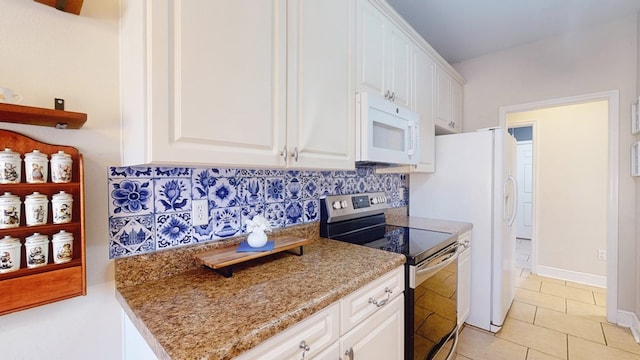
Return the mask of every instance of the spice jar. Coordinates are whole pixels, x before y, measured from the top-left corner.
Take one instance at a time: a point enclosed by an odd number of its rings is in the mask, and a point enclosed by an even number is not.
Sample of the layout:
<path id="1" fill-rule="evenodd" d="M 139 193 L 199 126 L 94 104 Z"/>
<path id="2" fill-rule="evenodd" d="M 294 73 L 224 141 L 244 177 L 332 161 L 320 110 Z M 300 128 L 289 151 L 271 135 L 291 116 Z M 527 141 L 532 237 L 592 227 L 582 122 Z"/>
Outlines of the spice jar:
<path id="1" fill-rule="evenodd" d="M 49 240 L 46 235 L 43 235 L 39 233 L 34 233 L 34 234 L 26 238 L 25 245 L 26 260 L 28 268 L 33 268 L 43 266 L 45 266 L 48 262 Z"/>
<path id="2" fill-rule="evenodd" d="M 65 231 L 66 230 L 62 230 L 52 236 L 53 256 L 53 260 L 56 264 L 68 262 L 72 260 L 73 254 L 73 234 Z"/>
<path id="3" fill-rule="evenodd" d="M 4 238 L 0 239 L 0 273 L 5 273 L 18 270 L 21 264 L 21 245 L 20 240 L 7 235 Z"/>
<path id="4" fill-rule="evenodd" d="M 26 153 L 24 156 L 25 168 L 25 177 L 27 183 L 46 183 L 48 178 L 48 159 L 47 155 L 42 153 L 38 150 L 34 150 L 30 153 Z"/>
<path id="5" fill-rule="evenodd" d="M 58 193 L 53 195 L 52 198 L 53 223 L 58 224 L 67 223 L 72 221 L 72 211 L 73 199 L 72 195 L 65 192 L 65 191 L 61 191 Z"/>
<path id="6" fill-rule="evenodd" d="M 31 193 L 33 194 L 25 196 L 25 210 L 26 224 L 27 226 L 42 225 L 46 224 L 47 220 L 48 212 L 48 201 L 47 196 L 38 192 Z"/>
<path id="7" fill-rule="evenodd" d="M 21 202 L 19 197 L 10 193 L 11 192 L 5 192 L 4 195 L 0 196 L 0 229 L 10 228 L 14 228 L 20 226 L 20 218 Z"/>
<path id="8" fill-rule="evenodd" d="M 66 183 L 71 182 L 72 176 L 72 160 L 71 156 L 63 151 L 59 151 L 51 155 L 51 178 L 54 183 Z"/>
<path id="9" fill-rule="evenodd" d="M 6 147 L 4 150 L 0 152 L 0 184 L 10 184 L 19 183 L 21 179 L 21 161 L 20 154 L 17 153 Z"/>

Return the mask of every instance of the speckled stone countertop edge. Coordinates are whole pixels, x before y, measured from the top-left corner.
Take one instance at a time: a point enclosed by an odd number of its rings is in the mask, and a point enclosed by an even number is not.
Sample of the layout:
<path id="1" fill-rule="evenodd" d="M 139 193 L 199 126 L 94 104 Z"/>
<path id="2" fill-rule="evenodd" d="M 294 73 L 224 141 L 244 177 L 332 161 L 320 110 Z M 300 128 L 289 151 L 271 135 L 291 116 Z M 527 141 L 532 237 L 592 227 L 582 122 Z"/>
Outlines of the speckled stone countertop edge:
<path id="1" fill-rule="evenodd" d="M 193 351 L 182 349 L 177 350 L 163 347 L 168 342 L 159 340 L 163 335 L 152 331 L 144 321 L 150 321 L 151 328 L 158 326 L 157 314 L 150 314 L 143 308 L 130 304 L 128 300 L 132 300 L 134 304 L 139 304 L 141 299 L 132 294 L 141 293 L 152 288 L 161 287 L 165 284 L 188 281 L 191 276 L 200 276 L 207 271 L 202 269 L 153 280 L 147 283 L 120 287 L 116 289 L 117 293 L 116 297 L 123 307 L 125 312 L 159 359 L 188 359 L 192 358 L 213 359 L 230 359 L 256 346 L 262 342 L 341 299 L 379 277 L 404 264 L 405 260 L 403 255 L 367 248 L 367 252 L 372 253 L 375 258 L 382 260 L 374 267 L 368 266 L 366 270 L 335 283 L 331 288 L 325 289 L 318 293 L 316 297 L 308 299 L 294 308 L 289 308 L 281 313 L 270 316 L 271 320 L 266 325 L 251 331 L 243 331 L 234 338 L 204 351 L 202 349 Z M 355 258 L 355 254 L 363 249 L 360 246 L 322 238 L 315 238 L 305 248 L 305 254 L 302 258 L 311 255 L 313 251 L 336 250 L 342 254 L 342 258 Z M 288 260 L 281 260 L 288 264 Z"/>

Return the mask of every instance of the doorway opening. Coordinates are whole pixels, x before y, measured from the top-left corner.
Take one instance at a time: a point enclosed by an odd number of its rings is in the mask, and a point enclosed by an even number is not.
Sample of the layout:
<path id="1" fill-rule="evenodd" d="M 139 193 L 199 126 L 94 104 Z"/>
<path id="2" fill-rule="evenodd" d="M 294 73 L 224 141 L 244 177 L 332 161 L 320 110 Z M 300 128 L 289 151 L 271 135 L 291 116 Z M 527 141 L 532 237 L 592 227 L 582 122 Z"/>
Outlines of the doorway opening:
<path id="1" fill-rule="evenodd" d="M 518 185 L 517 189 L 516 234 L 516 265 L 521 268 L 532 271 L 532 238 L 533 216 L 533 125 L 513 125 L 509 124 L 508 131 L 516 140 L 517 146 L 516 154 L 517 158 L 516 164 L 517 164 L 516 176 Z"/>
<path id="2" fill-rule="evenodd" d="M 618 200 L 618 116 L 619 96 L 617 90 L 573 97 L 549 100 L 504 107 L 500 107 L 500 125 L 504 128 L 511 126 L 509 120 L 514 114 L 545 109 L 598 102 L 605 102 L 603 127 L 594 138 L 604 141 L 604 169 L 598 172 L 605 178 L 599 180 L 605 194 L 601 208 L 600 219 L 604 219 L 604 229 L 599 229 L 605 241 L 598 246 L 605 247 L 588 255 L 597 258 L 601 250 L 605 250 L 606 261 L 599 264 L 605 268 L 599 275 L 591 276 L 590 271 L 563 271 L 552 273 L 557 270 L 553 263 L 552 257 L 545 251 L 544 258 L 544 267 L 536 269 L 539 253 L 536 244 L 537 234 L 541 211 L 548 215 L 542 208 L 545 204 L 540 202 L 541 197 L 536 164 L 539 149 L 545 145 L 538 142 L 542 130 L 535 120 L 515 122 L 520 127 L 532 124 L 533 170 L 532 233 L 532 269 L 535 274 L 540 270 L 553 277 L 570 277 L 566 280 L 591 283 L 600 277 L 607 290 L 607 321 L 616 322 L 617 314 L 617 294 Z M 550 137 L 559 142 L 569 137 L 584 136 L 578 122 L 578 127 L 569 128 Z M 573 169 L 583 170 L 590 168 L 588 156 L 576 157 L 572 159 L 579 166 Z M 558 216 L 568 220 L 577 215 L 572 212 L 560 212 Z M 576 241 L 568 254 L 575 256 L 577 250 L 582 249 Z M 571 195 L 565 201 L 552 209 L 558 209 L 572 201 Z M 583 184 L 593 179 L 582 177 L 574 184 Z M 561 168 L 560 177 L 552 181 L 562 181 L 561 177 L 570 173 Z M 562 155 L 562 150 L 556 151 L 553 155 Z M 589 193 L 583 193 L 582 197 L 589 197 Z M 555 195 L 565 196 L 561 191 Z"/>

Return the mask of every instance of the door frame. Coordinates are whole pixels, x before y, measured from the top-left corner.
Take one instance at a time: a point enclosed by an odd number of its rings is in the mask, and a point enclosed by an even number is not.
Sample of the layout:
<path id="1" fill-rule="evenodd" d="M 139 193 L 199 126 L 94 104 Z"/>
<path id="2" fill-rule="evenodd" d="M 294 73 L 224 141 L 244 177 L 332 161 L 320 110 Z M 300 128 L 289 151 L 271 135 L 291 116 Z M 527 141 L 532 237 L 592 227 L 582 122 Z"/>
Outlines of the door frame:
<path id="1" fill-rule="evenodd" d="M 507 130 L 507 114 L 512 113 L 536 110 L 545 108 L 577 104 L 604 100 L 608 101 L 608 157 L 607 206 L 607 287 L 606 291 L 607 309 L 607 320 L 614 323 L 618 323 L 618 243 L 619 230 L 618 228 L 619 180 L 619 90 L 608 91 L 575 96 L 538 101 L 527 103 L 499 107 L 500 127 Z M 538 203 L 537 199 L 536 182 L 534 186 L 534 206 Z M 534 129 L 534 157 L 535 153 L 535 127 Z M 538 235 L 534 233 L 532 236 Z"/>

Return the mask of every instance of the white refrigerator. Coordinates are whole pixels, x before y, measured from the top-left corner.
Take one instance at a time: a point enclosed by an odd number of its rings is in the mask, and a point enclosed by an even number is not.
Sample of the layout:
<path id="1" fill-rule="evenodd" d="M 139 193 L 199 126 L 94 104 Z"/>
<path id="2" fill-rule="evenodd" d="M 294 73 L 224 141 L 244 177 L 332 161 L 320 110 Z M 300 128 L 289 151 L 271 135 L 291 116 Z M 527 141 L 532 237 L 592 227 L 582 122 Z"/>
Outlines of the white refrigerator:
<path id="1" fill-rule="evenodd" d="M 516 140 L 503 129 L 486 129 L 475 132 L 436 136 L 436 147 L 435 174 L 410 174 L 409 215 L 413 216 L 469 222 L 473 224 L 471 244 L 471 310 L 466 323 L 495 333 L 500 330 L 514 297 L 516 276 L 515 257 L 515 222 L 517 197 L 516 168 Z"/>

